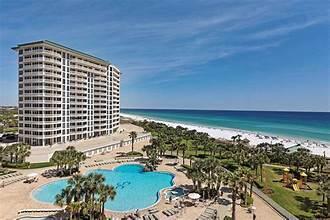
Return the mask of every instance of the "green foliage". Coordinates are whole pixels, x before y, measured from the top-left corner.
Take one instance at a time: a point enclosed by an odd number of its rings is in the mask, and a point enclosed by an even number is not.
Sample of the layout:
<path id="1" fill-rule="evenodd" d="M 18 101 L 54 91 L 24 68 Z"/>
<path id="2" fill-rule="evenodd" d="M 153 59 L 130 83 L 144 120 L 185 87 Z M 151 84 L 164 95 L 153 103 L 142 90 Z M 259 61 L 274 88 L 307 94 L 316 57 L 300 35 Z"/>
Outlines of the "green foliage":
<path id="1" fill-rule="evenodd" d="M 247 198 L 247 206 L 251 206 L 252 205 L 254 200 L 253 199 L 251 196 L 247 196 L 246 200 Z"/>
<path id="2" fill-rule="evenodd" d="M 184 167 L 183 168 L 187 169 L 187 170 L 191 168 L 189 165 L 185 164 L 180 166 Z"/>
<path id="3" fill-rule="evenodd" d="M 116 195 L 116 191 L 114 187 L 110 185 L 105 185 L 105 177 L 101 174 L 94 173 L 90 173 L 86 176 L 76 175 L 68 180 L 68 184 L 66 188 L 62 189 L 60 193 L 55 196 L 55 204 L 61 206 L 61 207 L 66 206 L 65 210 L 74 218 L 71 219 L 106 219 L 104 214 L 105 210 L 104 207 L 105 203 L 108 199 L 113 200 Z"/>
<path id="4" fill-rule="evenodd" d="M 75 170 L 79 171 L 80 166 L 80 162 L 84 161 L 86 158 L 85 154 L 82 152 L 77 151 L 73 146 L 67 146 L 66 150 L 54 152 L 50 160 L 50 162 L 57 166 L 57 170 L 61 170 L 64 176 L 65 175 L 71 175 L 73 170 Z"/>
<path id="5" fill-rule="evenodd" d="M 129 136 L 131 139 L 131 150 L 133 153 L 134 149 L 134 143 L 137 137 L 137 133 L 135 131 L 131 131 L 129 135 Z"/>
<path id="6" fill-rule="evenodd" d="M 18 123 L 18 119 L 17 115 L 18 113 L 17 108 L 13 108 L 15 109 L 1 109 L 0 112 L 0 124 L 4 124 L 0 126 L 0 133 L 4 132 L 9 133 L 13 133 L 17 132 Z"/>
<path id="7" fill-rule="evenodd" d="M 54 164 L 50 162 L 46 162 L 34 163 L 25 162 L 20 164 L 11 163 L 7 162 L 4 162 L 3 165 L 3 167 L 11 168 L 22 169 L 34 169 L 48 167 L 53 166 Z"/>
<path id="8" fill-rule="evenodd" d="M 131 151 L 121 156 L 132 157 L 140 157 L 144 155 L 140 152 L 135 151 Z"/>
<path id="9" fill-rule="evenodd" d="M 223 220 L 232 220 L 232 218 L 228 216 L 225 216 Z"/>
<path id="10" fill-rule="evenodd" d="M 28 162 L 21 163 L 17 164 L 16 163 L 4 162 L 2 165 L 3 167 L 10 168 L 24 169 L 28 169 L 30 165 L 30 163 Z"/>
<path id="11" fill-rule="evenodd" d="M 273 200 L 293 214 L 301 219 L 315 218 L 317 213 L 317 209 L 319 208 L 318 203 L 322 200 L 321 196 L 317 195 L 317 191 L 318 183 L 308 183 L 312 190 L 306 190 L 294 191 L 290 188 L 284 187 L 282 182 L 276 181 L 282 179 L 282 174 L 276 172 L 278 168 L 277 166 L 272 166 L 268 165 L 264 167 L 264 172 L 265 180 L 264 184 L 266 184 L 268 189 L 269 187 L 274 192 L 269 195 Z"/>
<path id="12" fill-rule="evenodd" d="M 30 153 L 31 147 L 29 145 L 21 143 L 17 143 L 17 144 L 8 145 L 2 152 L 2 154 L 9 156 L 10 160 L 9 159 L 9 163 L 22 164 L 24 163 L 26 158 L 30 156 L 31 152 Z"/>
<path id="13" fill-rule="evenodd" d="M 321 156 L 311 155 L 309 150 L 301 148 L 293 153 L 289 153 L 283 145 L 278 143 L 277 144 L 261 143 L 254 147 L 250 146 L 248 140 L 242 140 L 240 135 L 233 136 L 231 141 L 217 140 L 211 137 L 206 133 L 198 132 L 194 130 L 189 130 L 180 126 L 173 128 L 160 123 L 145 121 L 134 122 L 137 126 L 142 126 L 147 132 L 151 132 L 156 139 L 154 144 L 160 156 L 167 152 L 165 151 L 170 151 L 172 156 L 173 151 L 185 158 L 190 158 L 194 160 L 191 167 L 187 165 L 188 171 L 188 176 L 193 180 L 195 188 L 199 190 L 201 185 L 206 185 L 208 190 L 212 189 L 213 180 L 208 179 L 205 170 L 201 165 L 210 159 L 220 159 L 217 166 L 226 168 L 235 173 L 227 182 L 235 185 L 240 184 L 240 190 L 244 187 L 244 195 L 252 189 L 247 190 L 245 184 L 254 182 L 260 188 L 264 188 L 273 194 L 268 195 L 290 212 L 299 217 L 306 218 L 314 217 L 317 215 L 309 212 L 309 206 L 299 200 L 307 200 L 312 204 L 317 203 L 319 199 L 316 194 L 316 187 L 319 183 L 312 183 L 312 190 L 295 192 L 284 187 L 278 182 L 281 178 L 282 173 L 278 176 L 269 175 L 269 169 L 267 164 L 273 164 L 282 165 L 285 167 L 295 167 L 295 172 L 300 173 L 303 168 L 309 176 L 309 181 L 316 178 L 316 173 L 321 174 L 327 162 L 325 157 Z M 151 150 L 150 146 L 145 146 L 146 153 Z M 288 201 L 286 201 L 286 193 L 292 205 L 288 205 Z M 254 171 L 245 172 L 243 168 L 248 168 Z M 226 178 L 222 180 L 226 182 Z"/>
<path id="14" fill-rule="evenodd" d="M 254 183 L 258 189 L 263 189 L 264 188 L 264 184 L 261 182 L 257 180 L 255 181 L 254 182 Z"/>
<path id="15" fill-rule="evenodd" d="M 54 164 L 50 162 L 31 163 L 27 162 L 22 163 L 18 164 L 6 162 L 4 162 L 3 165 L 3 167 L 11 168 L 22 169 L 34 169 L 48 167 L 53 166 Z"/>

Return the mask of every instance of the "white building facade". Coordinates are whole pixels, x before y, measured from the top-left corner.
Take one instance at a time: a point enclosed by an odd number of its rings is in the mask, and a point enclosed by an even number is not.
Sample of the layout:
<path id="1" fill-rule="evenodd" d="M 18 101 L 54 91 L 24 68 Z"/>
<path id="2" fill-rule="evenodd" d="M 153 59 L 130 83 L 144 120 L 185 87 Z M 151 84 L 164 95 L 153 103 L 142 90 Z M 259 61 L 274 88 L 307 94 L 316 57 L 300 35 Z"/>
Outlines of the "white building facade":
<path id="1" fill-rule="evenodd" d="M 45 40 L 16 45 L 13 49 L 18 52 L 18 94 L 19 124 L 19 140 L 32 146 L 48 146 L 57 143 L 65 143 L 71 141 L 112 134 L 118 129 L 120 118 L 120 70 L 109 62 L 93 56 L 61 45 L 50 41 Z"/>

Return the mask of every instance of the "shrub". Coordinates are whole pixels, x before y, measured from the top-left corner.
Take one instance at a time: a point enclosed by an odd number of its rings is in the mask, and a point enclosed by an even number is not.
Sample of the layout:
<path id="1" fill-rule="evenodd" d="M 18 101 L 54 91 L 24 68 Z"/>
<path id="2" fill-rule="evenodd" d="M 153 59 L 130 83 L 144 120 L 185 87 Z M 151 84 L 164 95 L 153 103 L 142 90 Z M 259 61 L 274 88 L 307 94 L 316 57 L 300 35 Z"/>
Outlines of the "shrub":
<path id="1" fill-rule="evenodd" d="M 247 196 L 247 205 L 249 206 L 253 204 L 253 198 L 251 196 Z"/>
<path id="2" fill-rule="evenodd" d="M 228 216 L 225 216 L 223 220 L 232 220 L 232 218 Z"/>
<path id="3" fill-rule="evenodd" d="M 191 167 L 190 166 L 186 164 L 184 165 L 182 164 L 181 166 L 186 169 L 190 169 Z"/>
<path id="4" fill-rule="evenodd" d="M 255 184 L 258 189 L 262 189 L 264 187 L 263 183 L 262 183 L 258 181 L 254 181 Z"/>
<path id="5" fill-rule="evenodd" d="M 20 163 L 16 163 L 18 164 L 7 162 L 5 162 L 1 165 L 4 167 L 8 168 L 12 168 L 25 169 L 29 167 L 30 163 L 28 162 Z"/>
<path id="6" fill-rule="evenodd" d="M 26 162 L 17 164 L 13 163 L 12 163 L 7 162 L 2 164 L 4 168 L 5 167 L 9 168 L 26 169 L 30 169 L 41 168 L 46 167 L 53 166 L 53 163 L 49 162 L 32 163 Z"/>
<path id="7" fill-rule="evenodd" d="M 134 151 L 133 152 L 129 152 L 125 154 L 125 156 L 130 157 L 134 157 L 139 156 L 139 157 L 144 155 L 140 152 Z"/>

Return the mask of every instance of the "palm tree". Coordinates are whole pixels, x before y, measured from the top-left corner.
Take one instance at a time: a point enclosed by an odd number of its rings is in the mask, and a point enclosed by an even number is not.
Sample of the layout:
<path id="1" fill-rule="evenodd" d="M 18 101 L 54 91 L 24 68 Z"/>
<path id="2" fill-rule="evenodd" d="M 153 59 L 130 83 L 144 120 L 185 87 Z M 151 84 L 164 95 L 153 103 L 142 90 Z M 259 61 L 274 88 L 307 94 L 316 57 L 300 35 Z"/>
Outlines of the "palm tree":
<path id="1" fill-rule="evenodd" d="M 198 152 L 200 144 L 200 140 L 196 139 L 198 140 L 194 140 L 193 143 L 193 150 L 195 150 L 195 156 L 199 155 L 198 154 Z"/>
<path id="2" fill-rule="evenodd" d="M 61 165 L 62 161 L 62 155 L 61 151 L 55 151 L 50 160 L 51 163 L 56 164 L 57 168 L 57 172 L 58 171 Z"/>
<path id="3" fill-rule="evenodd" d="M 18 147 L 18 156 L 20 159 L 19 158 L 20 163 L 26 162 L 25 161 L 26 157 L 29 157 L 31 154 L 31 146 L 30 146 L 26 144 L 20 144 Z"/>
<path id="4" fill-rule="evenodd" d="M 207 158 L 203 160 L 204 164 L 203 162 L 202 172 L 204 172 L 206 177 L 205 180 L 205 181 L 207 185 L 207 189 L 208 197 L 210 197 L 210 192 L 213 188 L 214 183 L 216 183 L 216 179 L 215 172 L 216 169 L 219 164 L 218 160 L 213 158 Z"/>
<path id="5" fill-rule="evenodd" d="M 79 201 L 77 202 L 72 202 L 70 206 L 73 214 L 73 218 L 75 219 L 79 219 L 79 217 L 80 211 L 82 207 L 82 203 Z"/>
<path id="6" fill-rule="evenodd" d="M 171 154 L 172 157 L 173 155 L 173 151 L 177 149 L 177 139 L 175 137 L 171 137 L 173 138 L 170 138 L 168 142 L 169 142 L 169 147 Z"/>
<path id="7" fill-rule="evenodd" d="M 134 142 L 137 137 L 137 133 L 135 131 L 131 131 L 129 135 L 129 136 L 131 139 L 131 144 L 132 142 L 131 148 L 132 153 L 134 150 Z"/>
<path id="8" fill-rule="evenodd" d="M 202 169 L 204 165 L 204 161 L 199 159 L 198 159 L 196 160 L 195 160 L 191 167 L 188 170 L 187 176 L 192 179 L 193 183 L 194 190 L 196 190 L 199 192 L 200 192 L 202 183 L 205 181 L 205 175 L 202 171 Z"/>
<path id="9" fill-rule="evenodd" d="M 147 168 L 151 171 L 156 170 L 157 166 L 158 159 L 158 155 L 156 147 L 153 147 L 149 149 L 148 158 L 146 165 Z"/>
<path id="10" fill-rule="evenodd" d="M 327 163 L 327 161 L 325 157 L 323 156 L 318 155 L 314 155 L 314 159 L 313 162 L 314 164 L 317 168 L 318 173 L 323 172 L 323 168 Z"/>
<path id="11" fill-rule="evenodd" d="M 228 173 L 227 180 L 232 189 L 232 220 L 235 220 L 236 218 L 236 201 L 237 195 L 239 191 L 239 185 L 241 184 L 240 180 L 241 181 L 240 177 L 236 174 L 238 173 Z"/>
<path id="12" fill-rule="evenodd" d="M 269 163 L 269 159 L 265 153 L 260 153 L 258 156 L 258 161 L 260 169 L 260 179 L 262 183 L 263 181 L 263 164 L 268 163 Z"/>
<path id="13" fill-rule="evenodd" d="M 234 144 L 239 143 L 241 140 L 242 135 L 238 134 L 239 135 L 233 136 L 231 138 Z"/>
<path id="14" fill-rule="evenodd" d="M 64 168 L 65 172 L 66 174 L 68 170 L 69 175 L 73 174 L 72 173 L 72 169 L 75 167 L 79 173 L 80 163 L 86 159 L 86 155 L 82 152 L 77 151 L 73 146 L 70 146 L 65 149 L 67 150 L 59 151 L 55 151 L 50 160 L 52 163 L 56 164 L 57 168 L 57 170 L 58 172 L 60 168 Z"/>
<path id="15" fill-rule="evenodd" d="M 261 143 L 256 146 L 256 150 L 252 153 L 254 154 L 253 159 L 255 160 L 254 164 L 255 163 L 259 166 L 260 170 L 260 179 L 262 183 L 263 181 L 263 164 L 271 162 L 268 156 L 267 157 L 267 153 L 269 145 L 268 143 Z"/>
<path id="16" fill-rule="evenodd" d="M 322 195 L 322 200 L 324 204 L 325 201 L 325 197 L 327 200 L 327 213 L 330 213 L 330 177 L 328 176 L 321 176 L 321 179 L 319 183 L 319 188 L 318 186 L 317 191 L 318 195 Z"/>
<path id="17" fill-rule="evenodd" d="M 87 179 L 83 176 L 79 175 L 76 175 L 69 179 L 68 180 L 68 186 L 69 186 L 73 189 L 72 193 L 75 201 L 80 201 L 84 193 L 84 183 L 86 180 Z"/>
<path id="18" fill-rule="evenodd" d="M 72 219 L 72 208 L 71 210 L 70 206 L 73 201 L 73 197 L 71 189 L 72 189 L 71 186 L 68 186 L 62 190 L 61 193 L 56 195 L 55 198 L 55 205 L 60 205 L 58 206 L 63 207 L 65 205 L 70 208 L 66 209 L 70 214 L 70 219 Z"/>
<path id="19" fill-rule="evenodd" d="M 178 150 L 179 149 L 182 151 L 183 165 L 185 164 L 185 153 L 187 149 L 187 144 L 183 142 L 184 143 L 182 143 L 178 146 Z"/>
<path id="20" fill-rule="evenodd" d="M 80 214 L 89 215 L 89 219 L 94 219 L 95 216 L 104 216 L 104 206 L 105 202 L 109 199 L 113 200 L 115 198 L 116 192 L 114 187 L 104 184 L 105 179 L 103 175 L 95 173 L 91 173 L 86 176 L 77 175 L 69 179 L 67 187 L 57 194 L 55 198 L 55 204 L 61 206 L 61 207 L 66 206 L 66 211 L 70 212 L 70 219 L 75 218 L 80 219 Z"/>
<path id="21" fill-rule="evenodd" d="M 4 150 L 4 153 L 5 155 L 9 155 L 10 159 L 10 163 L 13 163 L 14 156 L 16 151 L 17 145 L 18 144 L 14 144 L 12 145 L 6 146 Z"/>
<path id="22" fill-rule="evenodd" d="M 253 185 L 255 178 L 255 176 L 251 170 L 248 170 L 247 175 L 246 173 L 247 180 L 250 185 L 250 189 L 249 191 L 250 197 L 252 197 L 253 189 Z"/>
<path id="23" fill-rule="evenodd" d="M 0 168 L 2 165 L 3 158 L 5 154 L 5 151 L 3 147 L 1 145 L 0 148 Z"/>
<path id="24" fill-rule="evenodd" d="M 298 148 L 297 151 L 292 153 L 293 155 L 293 159 L 294 159 L 293 163 L 296 167 L 296 171 L 298 171 L 300 167 L 304 166 L 304 163 L 305 159 L 310 157 L 310 150 L 309 150 L 305 148 Z"/>
<path id="25" fill-rule="evenodd" d="M 78 173 L 80 168 L 80 163 L 84 161 L 85 159 L 86 161 L 86 155 L 82 152 L 77 152 L 75 158 L 75 165 L 77 169 Z"/>
<path id="26" fill-rule="evenodd" d="M 247 184 L 249 183 L 251 184 L 250 189 L 250 194 L 252 198 L 252 185 L 251 180 L 252 176 L 253 176 L 251 171 L 250 170 L 250 169 L 243 167 L 239 167 L 238 171 L 237 172 L 238 175 L 241 179 L 244 189 L 244 202 L 246 206 L 247 204 L 248 192 L 247 188 Z"/>
<path id="27" fill-rule="evenodd" d="M 142 151 L 146 152 L 147 157 L 149 157 L 150 153 L 154 147 L 153 145 L 144 145 L 142 149 Z"/>
<path id="28" fill-rule="evenodd" d="M 99 199 L 101 206 L 101 213 L 103 217 L 104 215 L 104 208 L 105 202 L 109 199 L 114 200 L 114 199 L 116 195 L 115 187 L 102 184 L 102 186 L 101 184 L 98 190 L 99 198 Z"/>

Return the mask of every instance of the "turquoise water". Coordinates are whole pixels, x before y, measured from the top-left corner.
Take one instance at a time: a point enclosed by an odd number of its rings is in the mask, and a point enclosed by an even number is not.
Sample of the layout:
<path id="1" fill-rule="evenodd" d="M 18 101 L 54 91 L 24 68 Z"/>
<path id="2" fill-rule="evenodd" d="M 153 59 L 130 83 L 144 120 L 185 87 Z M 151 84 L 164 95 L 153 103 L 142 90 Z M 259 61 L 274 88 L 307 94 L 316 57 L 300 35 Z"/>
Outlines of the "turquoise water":
<path id="1" fill-rule="evenodd" d="M 218 128 L 229 128 L 250 131 L 296 138 L 317 140 L 330 142 L 330 112 L 285 112 L 263 111 L 232 111 L 210 110 L 179 110 L 133 109 L 121 109 L 122 114 L 123 113 L 141 116 L 152 119 L 173 122 Z"/>
<path id="2" fill-rule="evenodd" d="M 168 190 L 165 194 L 165 199 L 168 200 L 170 199 L 171 196 L 172 200 L 174 200 L 179 197 L 181 197 L 189 192 L 185 189 L 181 187 L 175 187 L 175 188 Z"/>
<path id="3" fill-rule="evenodd" d="M 91 172 L 99 173 L 104 175 L 106 179 L 106 184 L 112 185 L 116 188 L 117 194 L 114 200 L 106 202 L 105 207 L 107 210 L 116 211 L 134 211 L 137 209 L 142 209 L 151 206 L 158 201 L 159 195 L 159 191 L 165 188 L 173 186 L 173 181 L 174 175 L 166 172 L 143 172 L 143 166 L 136 164 L 126 164 L 117 167 L 112 170 L 98 169 Z M 67 180 L 58 180 L 42 186 L 33 191 L 33 197 L 39 201 L 49 203 L 54 203 L 55 199 L 55 195 L 61 192 L 61 190 L 65 188 L 67 184 Z"/>

